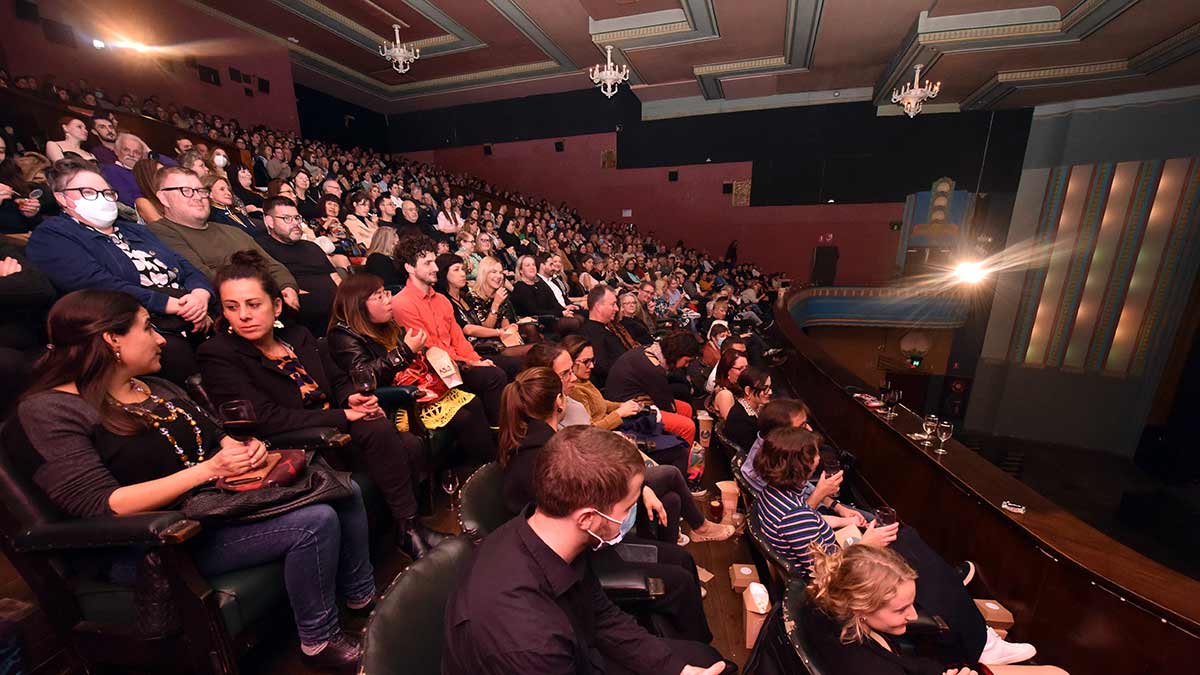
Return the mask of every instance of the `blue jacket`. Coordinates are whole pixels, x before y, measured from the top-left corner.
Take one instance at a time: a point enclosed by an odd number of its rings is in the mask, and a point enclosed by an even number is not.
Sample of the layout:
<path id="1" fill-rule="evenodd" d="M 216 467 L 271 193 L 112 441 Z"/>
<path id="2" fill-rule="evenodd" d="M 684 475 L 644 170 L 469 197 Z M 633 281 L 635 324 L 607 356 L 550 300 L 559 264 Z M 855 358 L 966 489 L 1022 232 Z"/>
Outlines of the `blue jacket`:
<path id="1" fill-rule="evenodd" d="M 118 248 L 108 236 L 63 214 L 43 221 L 31 235 L 26 248 L 26 256 L 64 293 L 86 288 L 122 291 L 132 295 L 153 314 L 165 314 L 169 295 L 141 286 L 139 272 L 127 255 Z M 132 248 L 151 252 L 176 272 L 178 284 L 189 291 L 202 287 L 212 293 L 212 288 L 204 274 L 185 258 L 169 248 L 143 225 L 118 220 L 115 224 Z"/>

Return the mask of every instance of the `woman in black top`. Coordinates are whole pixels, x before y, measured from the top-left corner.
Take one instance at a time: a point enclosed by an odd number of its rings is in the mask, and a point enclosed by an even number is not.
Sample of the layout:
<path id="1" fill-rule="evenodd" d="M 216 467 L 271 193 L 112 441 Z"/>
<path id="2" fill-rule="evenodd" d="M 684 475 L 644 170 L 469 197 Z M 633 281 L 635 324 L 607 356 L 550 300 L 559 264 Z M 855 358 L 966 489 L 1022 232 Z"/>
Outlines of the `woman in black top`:
<path id="1" fill-rule="evenodd" d="M 334 427 L 349 432 L 372 479 L 377 483 L 397 523 L 400 547 L 412 558 L 420 557 L 441 538 L 424 528 L 417 519 L 417 504 L 414 493 L 426 452 L 422 442 L 412 434 L 400 432 L 383 416 L 375 397 L 357 393 L 346 374 L 320 354 L 316 338 L 299 324 L 274 328 L 282 311 L 282 298 L 272 277 L 265 273 L 261 256 L 251 252 L 235 252 L 230 264 L 220 269 L 214 278 L 223 312 L 223 327 L 196 352 L 206 387 L 214 401 L 249 400 L 257 413 L 259 431 L 267 436 L 301 428 L 320 426 Z"/>
<path id="2" fill-rule="evenodd" d="M 260 214 L 264 203 L 263 195 L 255 189 L 253 183 L 254 175 L 251 170 L 244 166 L 236 165 L 229 170 L 235 175 L 231 185 L 234 195 L 240 200 L 245 211 L 250 214 Z"/>
<path id="3" fill-rule="evenodd" d="M 765 371 L 756 367 L 748 367 L 739 376 L 735 385 L 736 400 L 730 409 L 724 423 L 724 434 L 743 450 L 748 451 L 758 437 L 758 411 L 771 399 L 772 391 L 771 376 Z"/>
<path id="4" fill-rule="evenodd" d="M 529 348 L 525 345 L 506 346 L 502 340 L 519 339 L 518 326 L 498 319 L 498 311 L 494 315 L 489 303 L 475 296 L 468 286 L 465 270 L 461 258 L 453 254 L 444 254 L 437 257 L 438 276 L 434 288 L 449 299 L 454 312 L 455 319 L 467 339 L 479 353 L 505 371 L 511 381 L 522 369 L 522 361 Z M 486 326 L 489 320 L 495 327 Z"/>
<path id="5" fill-rule="evenodd" d="M 75 518 L 131 514 L 174 508 L 190 492 L 218 478 L 239 475 L 264 464 L 268 452 L 259 440 L 238 441 L 226 435 L 221 426 L 170 382 L 145 376 L 158 371 L 163 338 L 154 331 L 149 313 L 131 296 L 117 291 L 79 290 L 61 298 L 49 315 L 50 350 L 35 369 L 36 380 L 18 408 L 17 423 L 5 426 L 4 446 L 16 464 L 25 470 L 60 510 Z M 305 506 L 249 525 L 206 522 L 204 532 L 188 544 L 200 573 L 209 577 L 282 559 L 286 583 L 307 665 L 322 669 L 354 667 L 362 652 L 357 638 L 339 630 L 336 592 L 340 590 L 352 607 L 365 608 L 374 598 L 373 572 L 369 558 L 366 514 L 356 486 L 354 495 L 335 502 Z M 107 576 L 118 584 L 135 585 L 141 550 L 114 550 L 104 557 Z"/>
<path id="6" fill-rule="evenodd" d="M 821 546 L 814 547 L 813 581 L 808 590 L 810 598 L 802 613 L 801 623 L 823 671 L 835 675 L 1067 675 L 1063 670 L 1050 666 L 984 665 L 977 662 L 957 663 L 901 654 L 896 638 L 906 633 L 908 622 L 917 618 L 914 604 L 918 579 L 916 573 L 900 555 L 889 548 L 865 545 L 855 545 L 828 553 Z"/>
<path id="7" fill-rule="evenodd" d="M 534 257 L 530 255 L 522 255 L 517 261 L 516 278 L 509 298 L 518 316 L 536 316 L 541 313 L 540 304 L 535 287 L 539 279 L 537 273 L 537 267 Z"/>
<path id="8" fill-rule="evenodd" d="M 367 250 L 367 256 L 363 270 L 380 278 L 384 286 L 396 290 L 404 285 L 407 275 L 402 265 L 398 265 L 392 255 L 398 240 L 398 235 L 395 227 L 381 226 L 376 231 Z"/>

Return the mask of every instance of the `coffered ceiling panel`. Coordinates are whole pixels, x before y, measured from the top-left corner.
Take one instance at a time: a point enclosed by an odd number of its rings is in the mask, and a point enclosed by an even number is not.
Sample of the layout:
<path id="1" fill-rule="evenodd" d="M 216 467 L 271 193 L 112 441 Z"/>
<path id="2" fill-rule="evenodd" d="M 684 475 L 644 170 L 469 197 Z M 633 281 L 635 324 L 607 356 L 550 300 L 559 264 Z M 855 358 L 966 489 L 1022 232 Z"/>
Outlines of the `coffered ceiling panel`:
<path id="1" fill-rule="evenodd" d="M 643 116 L 661 117 L 780 106 L 869 100 L 888 108 L 892 89 L 911 79 L 915 64 L 925 65 L 924 76 L 943 82 L 937 103 L 967 109 L 1010 107 L 1200 83 L 1200 0 L 250 0 L 171 0 L 200 9 L 290 48 L 296 80 L 386 113 L 593 87 L 584 69 L 604 59 L 604 45 L 614 46 L 613 61 L 631 66 L 630 86 L 643 103 Z M 395 73 L 377 52 L 380 41 L 391 39 L 393 23 L 401 24 L 401 40 L 421 48 L 421 58 L 403 75 Z"/>

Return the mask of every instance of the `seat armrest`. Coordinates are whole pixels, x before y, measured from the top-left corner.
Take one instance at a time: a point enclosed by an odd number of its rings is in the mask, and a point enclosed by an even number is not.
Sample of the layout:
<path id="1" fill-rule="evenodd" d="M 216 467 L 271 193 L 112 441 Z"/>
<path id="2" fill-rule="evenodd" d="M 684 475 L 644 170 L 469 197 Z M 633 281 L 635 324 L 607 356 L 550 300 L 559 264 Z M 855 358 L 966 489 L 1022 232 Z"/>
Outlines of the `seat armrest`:
<path id="1" fill-rule="evenodd" d="M 630 567 L 623 567 L 618 569 L 608 570 L 596 570 L 596 574 L 602 588 L 607 596 L 615 602 L 649 600 L 661 594 L 662 581 L 655 578 L 648 577 L 644 570 Z"/>
<path id="2" fill-rule="evenodd" d="M 183 542 L 199 533 L 201 528 L 199 522 L 187 518 L 181 511 L 160 511 L 141 513 L 125 516 L 102 516 L 40 524 L 28 527 L 13 538 L 13 548 L 22 553 L 119 547 L 135 545 L 168 545 Z"/>
<path id="3" fill-rule="evenodd" d="M 351 441 L 350 436 L 333 427 L 307 427 L 273 435 L 266 439 L 272 447 L 283 449 L 293 449 L 316 450 L 331 448 L 343 447 Z"/>
<path id="4" fill-rule="evenodd" d="M 917 618 L 913 621 L 907 623 L 907 632 L 912 635 L 917 636 L 933 636 L 949 631 L 949 626 L 939 615 L 931 614 L 925 610 L 917 608 Z"/>
<path id="5" fill-rule="evenodd" d="M 393 386 L 379 387 L 374 391 L 381 407 L 389 409 L 409 409 L 415 405 L 419 396 L 419 390 L 416 386 L 408 385 Z"/>

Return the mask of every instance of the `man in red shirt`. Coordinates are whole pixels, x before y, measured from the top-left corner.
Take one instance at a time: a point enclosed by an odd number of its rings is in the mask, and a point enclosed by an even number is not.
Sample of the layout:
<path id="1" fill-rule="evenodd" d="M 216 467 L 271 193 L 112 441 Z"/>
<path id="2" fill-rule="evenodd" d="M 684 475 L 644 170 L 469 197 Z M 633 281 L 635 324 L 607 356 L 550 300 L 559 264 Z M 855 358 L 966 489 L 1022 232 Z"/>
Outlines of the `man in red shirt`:
<path id="1" fill-rule="evenodd" d="M 403 264 L 408 274 L 406 286 L 392 298 L 392 312 L 397 323 L 407 328 L 418 327 L 427 332 L 427 347 L 435 346 L 444 350 L 459 364 L 464 387 L 482 399 L 491 426 L 497 426 L 499 417 L 500 397 L 508 377 L 489 360 L 481 358 L 467 339 L 454 317 L 453 309 L 448 299 L 433 288 L 437 278 L 436 245 L 432 239 L 423 234 L 413 233 L 401 237 L 395 248 L 394 257 Z"/>

